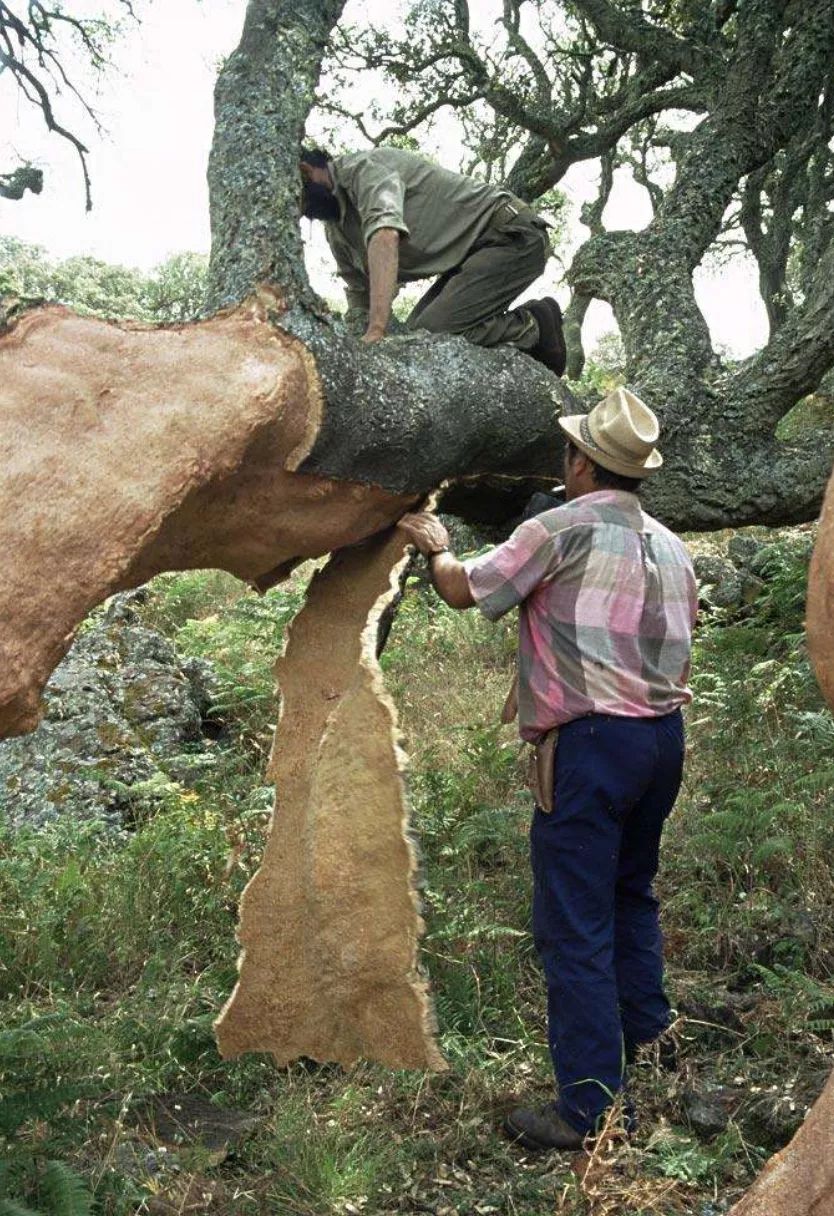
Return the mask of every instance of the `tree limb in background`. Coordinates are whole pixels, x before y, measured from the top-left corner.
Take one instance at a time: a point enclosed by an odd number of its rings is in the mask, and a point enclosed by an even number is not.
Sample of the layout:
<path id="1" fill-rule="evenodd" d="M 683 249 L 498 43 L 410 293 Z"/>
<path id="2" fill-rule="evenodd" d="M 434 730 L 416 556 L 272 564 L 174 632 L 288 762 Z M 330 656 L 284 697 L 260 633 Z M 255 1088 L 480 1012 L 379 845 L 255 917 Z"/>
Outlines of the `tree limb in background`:
<path id="1" fill-rule="evenodd" d="M 17 168 L 9 173 L 0 173 L 0 197 L 19 202 L 27 189 L 34 194 L 40 194 L 43 187 L 43 174 L 42 170 L 26 165 Z"/>
<path id="2" fill-rule="evenodd" d="M 576 382 L 581 377 L 585 361 L 585 354 L 582 342 L 582 326 L 593 296 L 574 289 L 569 305 L 564 314 L 564 331 L 567 349 L 567 361 L 566 376 Z M 581 209 L 581 220 L 594 236 L 603 232 L 602 217 L 613 187 L 614 163 L 614 152 L 609 150 L 600 157 L 601 168 L 600 183 L 596 198 Z"/>
<path id="3" fill-rule="evenodd" d="M 64 89 L 72 94 L 98 129 L 98 118 L 64 68 L 62 36 L 70 33 L 79 41 L 92 68 L 98 72 L 107 65 L 106 44 L 115 26 L 105 18 L 83 18 L 71 16 L 57 2 L 53 7 L 38 0 L 27 0 L 25 7 L 10 0 L 0 0 L 0 74 L 8 70 L 26 100 L 41 112 L 48 130 L 60 136 L 76 150 L 82 170 L 87 211 L 92 208 L 91 185 L 87 161 L 88 149 L 82 140 L 56 117 L 55 101 Z M 136 18 L 131 0 L 118 0 L 127 15 Z M 19 194 L 4 196 L 19 198 Z"/>

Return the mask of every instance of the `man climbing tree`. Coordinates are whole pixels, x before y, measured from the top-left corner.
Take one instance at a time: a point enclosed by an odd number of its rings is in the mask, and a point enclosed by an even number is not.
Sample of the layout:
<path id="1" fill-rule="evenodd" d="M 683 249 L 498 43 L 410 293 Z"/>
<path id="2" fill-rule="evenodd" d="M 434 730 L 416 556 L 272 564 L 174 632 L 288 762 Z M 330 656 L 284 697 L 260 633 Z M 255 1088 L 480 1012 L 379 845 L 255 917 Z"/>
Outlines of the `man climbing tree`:
<path id="1" fill-rule="evenodd" d="M 373 343 L 384 337 L 390 321 L 392 302 L 399 284 L 439 276 L 410 314 L 406 328 L 461 334 L 476 345 L 489 347 L 507 343 L 527 352 L 561 376 L 566 360 L 560 307 L 551 297 L 505 312 L 511 302 L 543 272 L 549 252 L 548 225 L 532 208 L 506 191 L 447 171 L 410 152 L 392 148 L 378 148 L 330 159 L 322 150 L 303 150 L 300 165 L 304 184 L 303 215 L 325 221 L 328 240 L 347 288 L 349 322 L 359 320 L 365 327 L 362 342 Z"/>

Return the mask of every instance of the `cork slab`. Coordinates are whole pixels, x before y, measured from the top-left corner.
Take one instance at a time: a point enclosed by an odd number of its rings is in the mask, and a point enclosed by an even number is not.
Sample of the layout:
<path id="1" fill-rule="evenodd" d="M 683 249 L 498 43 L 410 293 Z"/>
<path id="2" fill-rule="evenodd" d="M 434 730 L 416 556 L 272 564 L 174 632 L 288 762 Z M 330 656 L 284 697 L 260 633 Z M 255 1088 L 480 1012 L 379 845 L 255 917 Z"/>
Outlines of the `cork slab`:
<path id="1" fill-rule="evenodd" d="M 227 1058 L 248 1051 L 269 1051 L 282 1065 L 300 1056 L 348 1065 L 363 1057 L 394 1067 L 445 1068 L 435 1041 L 427 984 L 417 970 L 417 947 L 422 925 L 414 888 L 415 856 L 407 835 L 407 814 L 395 710 L 384 689 L 375 653 L 376 624 L 406 560 L 404 539 L 391 532 L 336 554 L 312 580 L 304 606 L 291 626 L 285 654 L 275 667 L 283 701 L 269 772 L 276 785 L 276 806 L 262 864 L 243 894 L 238 938 L 242 946 L 239 982 L 215 1025 L 220 1050 Z"/>
<path id="2" fill-rule="evenodd" d="M 320 424 L 323 396 L 315 362 L 302 343 L 271 322 L 281 298 L 265 290 L 239 307 L 194 324 L 156 327 L 79 317 L 59 305 L 34 309 L 0 332 L 0 551 L 3 559 L 0 604 L 0 737 L 34 730 L 41 716 L 41 691 L 88 611 L 114 592 L 138 586 L 164 570 L 219 567 L 264 588 L 283 578 L 298 561 L 351 545 L 389 525 L 415 504 L 414 496 L 395 496 L 373 485 L 333 481 L 291 471 L 313 441 Z"/>
<path id="3" fill-rule="evenodd" d="M 747 1193 L 738 1204 L 731 1209 L 729 1216 L 831 1216 L 834 1211 L 834 1076 L 833 1074 L 802 1126 L 788 1145 L 769 1160 Z"/>

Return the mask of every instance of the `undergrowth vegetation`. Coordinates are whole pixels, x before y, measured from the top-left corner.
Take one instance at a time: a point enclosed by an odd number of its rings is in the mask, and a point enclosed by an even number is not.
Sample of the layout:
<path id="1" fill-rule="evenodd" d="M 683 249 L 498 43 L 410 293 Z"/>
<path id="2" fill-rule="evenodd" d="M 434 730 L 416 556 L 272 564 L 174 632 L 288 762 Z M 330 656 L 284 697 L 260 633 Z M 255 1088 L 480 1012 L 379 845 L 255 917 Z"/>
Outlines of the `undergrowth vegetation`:
<path id="1" fill-rule="evenodd" d="M 552 1084 L 544 1030 L 544 993 L 529 934 L 528 809 L 517 742 L 496 720 L 513 669 L 514 621 L 491 626 L 476 613 L 454 614 L 416 578 L 410 583 L 382 660 L 411 758 L 411 795 L 423 862 L 424 956 L 433 984 L 447 1074 L 394 1073 L 367 1064 L 348 1071 L 303 1061 L 286 1070 L 257 1055 L 225 1063 L 216 1052 L 211 1025 L 236 980 L 235 918 L 242 887 L 257 865 L 272 802 L 263 771 L 278 710 L 270 671 L 311 569 L 259 599 L 228 576 L 204 572 L 163 576 L 154 583 L 143 617 L 186 653 L 211 658 L 218 672 L 214 764 L 193 788 L 167 787 L 160 810 L 124 837 L 65 821 L 38 832 L 0 829 L 0 1214 L 221 1213 L 231 1215 L 426 1212 L 437 1216 L 719 1213 L 726 1210 L 772 1150 L 788 1139 L 830 1068 L 834 1027 L 834 890 L 828 861 L 834 842 L 834 728 L 810 672 L 801 629 L 811 533 L 801 529 L 782 533 L 773 545 L 765 591 L 754 605 L 732 619 L 713 609 L 700 622 L 695 657 L 686 785 L 668 830 L 660 881 L 679 1057 L 676 1073 L 663 1072 L 651 1058 L 634 1070 L 632 1089 L 642 1120 L 637 1136 L 627 1144 L 612 1127 L 581 1171 L 565 1159 L 528 1157 L 497 1133 L 501 1112 L 519 1098 L 545 1099 Z M 161 1142 L 145 1112 L 155 1096 L 179 1094 L 246 1112 L 258 1121 L 246 1137 L 222 1150 Z M 727 1117 L 709 1132 L 697 1117 L 691 1094 L 722 1101 Z"/>

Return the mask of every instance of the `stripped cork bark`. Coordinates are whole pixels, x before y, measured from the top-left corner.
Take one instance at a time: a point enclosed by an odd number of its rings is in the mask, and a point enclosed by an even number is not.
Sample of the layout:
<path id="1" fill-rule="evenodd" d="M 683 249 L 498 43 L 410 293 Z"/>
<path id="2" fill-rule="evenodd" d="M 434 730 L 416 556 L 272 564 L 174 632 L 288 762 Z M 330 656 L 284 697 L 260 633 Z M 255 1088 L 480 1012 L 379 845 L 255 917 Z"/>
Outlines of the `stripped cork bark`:
<path id="1" fill-rule="evenodd" d="M 290 629 L 286 652 L 275 668 L 283 700 L 270 769 L 276 785 L 276 806 L 261 868 L 248 885 L 241 904 L 239 939 L 243 948 L 239 982 L 216 1024 L 219 1047 L 226 1057 L 253 1050 L 270 1052 L 282 1065 L 300 1056 L 348 1065 L 363 1057 L 394 1067 L 445 1068 L 436 1043 L 427 983 L 418 970 L 417 951 L 422 925 L 414 883 L 416 861 L 410 838 L 395 709 L 384 689 L 375 653 L 378 618 L 395 591 L 398 574 L 408 560 L 402 535 L 390 532 L 334 555 L 312 581 L 305 603 Z"/>

